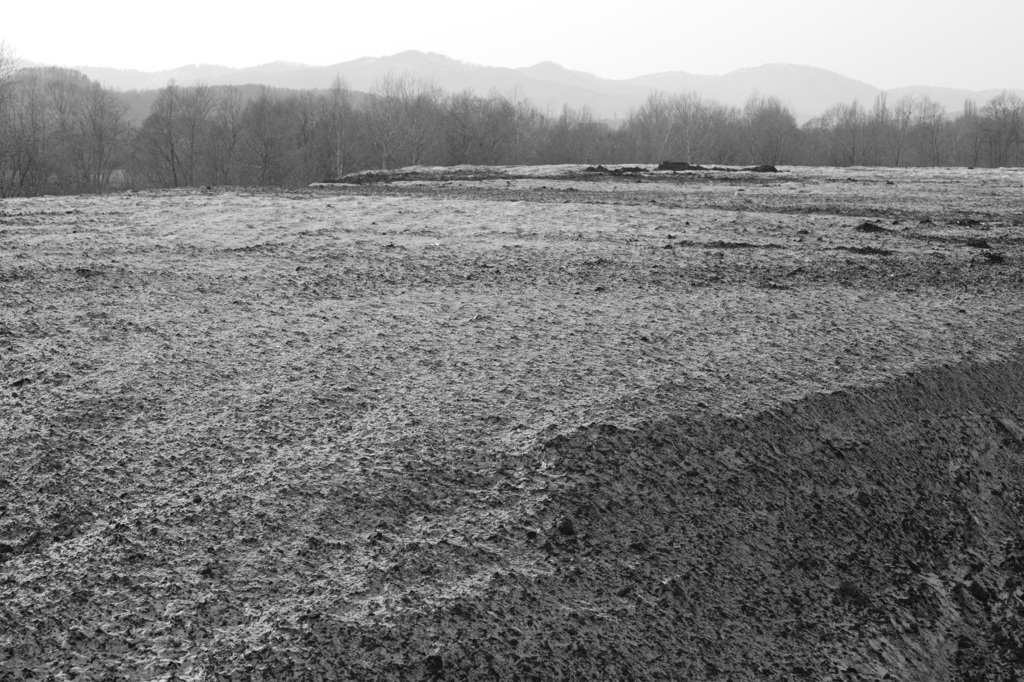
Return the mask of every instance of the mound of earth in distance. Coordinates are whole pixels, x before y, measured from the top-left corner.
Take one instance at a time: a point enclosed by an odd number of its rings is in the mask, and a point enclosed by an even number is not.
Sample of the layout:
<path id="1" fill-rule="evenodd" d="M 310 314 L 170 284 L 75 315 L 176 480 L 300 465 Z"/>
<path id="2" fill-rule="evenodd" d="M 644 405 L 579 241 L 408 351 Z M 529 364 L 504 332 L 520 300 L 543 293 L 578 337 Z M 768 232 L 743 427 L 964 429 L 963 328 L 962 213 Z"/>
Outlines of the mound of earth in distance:
<path id="1" fill-rule="evenodd" d="M 558 168 L 413 168 L 301 191 L 189 190 L 3 200 L 0 218 L 0 679 L 505 679 L 1011 679 L 1024 673 L 1024 290 L 1021 171 L 784 168 L 782 174 L 644 171 L 620 176 Z"/>

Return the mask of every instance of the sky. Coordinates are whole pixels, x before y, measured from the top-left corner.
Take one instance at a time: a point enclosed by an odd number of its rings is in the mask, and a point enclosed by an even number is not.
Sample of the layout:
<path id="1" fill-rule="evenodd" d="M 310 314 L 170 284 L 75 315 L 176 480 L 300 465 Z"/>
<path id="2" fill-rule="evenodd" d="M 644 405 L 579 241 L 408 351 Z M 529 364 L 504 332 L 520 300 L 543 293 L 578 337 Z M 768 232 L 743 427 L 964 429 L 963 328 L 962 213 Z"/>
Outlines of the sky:
<path id="1" fill-rule="evenodd" d="M 941 3 L 934 0 L 865 0 L 837 2 L 826 0 L 688 0 L 602 3 L 591 0 L 508 0 L 501 2 L 450 0 L 345 0 L 292 2 L 262 11 L 252 0 L 174 0 L 162 3 L 115 0 L 50 0 L 41 3 L 11 2 L 0 13 L 0 39 L 23 60 L 62 66 L 100 66 L 156 71 L 192 64 L 219 64 L 237 68 L 281 61 L 323 65 L 414 50 L 439 53 L 468 63 L 521 68 L 544 61 L 614 79 L 671 71 L 713 75 L 770 63 L 789 63 L 825 68 L 885 89 L 922 85 L 980 90 L 1024 87 L 1024 0 L 973 0 L 969 3 Z"/>

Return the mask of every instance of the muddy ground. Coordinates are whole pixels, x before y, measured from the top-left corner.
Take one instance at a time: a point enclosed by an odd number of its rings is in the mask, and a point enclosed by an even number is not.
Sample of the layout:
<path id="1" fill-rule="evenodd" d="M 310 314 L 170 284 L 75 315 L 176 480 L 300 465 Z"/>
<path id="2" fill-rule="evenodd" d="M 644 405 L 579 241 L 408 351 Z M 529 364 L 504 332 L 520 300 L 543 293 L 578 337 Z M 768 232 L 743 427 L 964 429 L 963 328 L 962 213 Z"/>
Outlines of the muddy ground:
<path id="1" fill-rule="evenodd" d="M 0 679 L 272 680 L 658 679 L 1015 680 L 1024 669 L 1024 171 L 781 168 L 781 174 L 737 171 L 594 173 L 579 167 L 419 169 L 300 191 L 194 190 L 0 201 Z"/>

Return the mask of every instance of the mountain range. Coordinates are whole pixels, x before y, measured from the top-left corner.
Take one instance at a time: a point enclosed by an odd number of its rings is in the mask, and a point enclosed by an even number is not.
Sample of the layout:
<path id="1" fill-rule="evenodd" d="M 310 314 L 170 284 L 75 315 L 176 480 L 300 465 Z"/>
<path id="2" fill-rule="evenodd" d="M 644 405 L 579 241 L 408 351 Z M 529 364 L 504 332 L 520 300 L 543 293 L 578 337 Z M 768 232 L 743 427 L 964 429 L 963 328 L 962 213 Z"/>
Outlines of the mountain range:
<path id="1" fill-rule="evenodd" d="M 788 105 L 800 123 L 818 115 L 834 104 L 856 101 L 869 108 L 883 89 L 824 69 L 790 64 L 770 64 L 737 70 L 723 75 L 699 75 L 677 70 L 622 80 L 608 79 L 547 62 L 524 68 L 491 67 L 467 63 L 439 54 L 409 51 L 385 57 L 360 59 L 324 66 L 278 62 L 238 69 L 215 65 L 194 65 L 158 72 L 147 72 L 97 67 L 76 67 L 91 79 L 118 90 L 145 90 L 162 88 L 172 79 L 181 86 L 202 82 L 210 85 L 253 84 L 292 89 L 326 89 L 340 76 L 352 90 L 369 91 L 386 75 L 407 75 L 436 84 L 451 93 L 469 89 L 483 95 L 493 91 L 527 98 L 541 108 L 557 113 L 564 105 L 576 108 L 587 106 L 595 116 L 605 119 L 623 118 L 642 105 L 653 90 L 673 94 L 690 91 L 725 104 L 741 106 L 753 94 L 775 96 Z M 924 86 L 913 86 L 886 91 L 890 104 L 905 94 L 926 95 L 952 113 L 960 112 L 966 99 L 972 99 L 980 105 L 999 94 L 999 90 L 975 91 Z M 1015 92 L 1024 97 L 1024 89 Z"/>

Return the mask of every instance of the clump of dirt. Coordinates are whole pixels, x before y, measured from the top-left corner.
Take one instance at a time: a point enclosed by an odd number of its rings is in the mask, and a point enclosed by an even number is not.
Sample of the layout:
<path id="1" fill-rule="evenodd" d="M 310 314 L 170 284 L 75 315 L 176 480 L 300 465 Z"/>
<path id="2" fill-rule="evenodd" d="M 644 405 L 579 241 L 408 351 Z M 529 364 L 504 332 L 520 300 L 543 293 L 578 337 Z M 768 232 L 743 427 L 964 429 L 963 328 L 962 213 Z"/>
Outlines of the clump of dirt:
<path id="1" fill-rule="evenodd" d="M 748 248 L 769 249 L 776 249 L 785 248 L 783 245 L 775 243 L 754 243 L 739 241 L 730 241 L 714 240 L 701 245 L 706 248 L 721 249 L 744 249 Z"/>
<path id="2" fill-rule="evenodd" d="M 663 161 L 657 166 L 656 170 L 661 171 L 675 171 L 679 172 L 692 171 L 701 171 L 708 170 L 707 168 L 699 165 L 694 165 L 687 162 L 667 161 Z"/>
<path id="3" fill-rule="evenodd" d="M 854 229 L 859 232 L 868 233 L 882 233 L 889 232 L 892 231 L 875 222 L 867 221 L 856 226 Z"/>
<path id="4" fill-rule="evenodd" d="M 876 247 L 840 246 L 839 249 L 845 250 L 863 255 L 871 255 L 888 256 L 893 254 L 892 250 Z"/>
<path id="5" fill-rule="evenodd" d="M 609 169 L 602 164 L 597 166 L 590 166 L 583 169 L 583 172 L 590 173 L 600 173 L 615 176 L 628 175 L 632 175 L 644 173 L 648 170 L 639 166 L 626 166 Z"/>
<path id="6" fill-rule="evenodd" d="M 363 171 L 346 175 L 338 179 L 330 180 L 317 184 L 346 184 L 355 185 L 406 182 L 428 182 L 481 181 L 498 179 L 511 180 L 531 176 L 507 172 L 503 169 L 480 166 L 457 166 L 455 167 L 416 167 L 379 171 Z"/>
<path id="7" fill-rule="evenodd" d="M 952 225 L 968 227 L 976 227 L 981 225 L 982 221 L 978 219 L 972 218 L 958 218 L 950 221 L 951 226 Z"/>
<path id="8" fill-rule="evenodd" d="M 730 172 L 743 171 L 759 173 L 776 173 L 780 172 L 776 166 L 767 164 L 741 168 L 718 166 L 707 167 L 691 164 L 687 162 L 667 161 L 662 161 L 655 170 L 662 171 L 723 171 Z"/>

